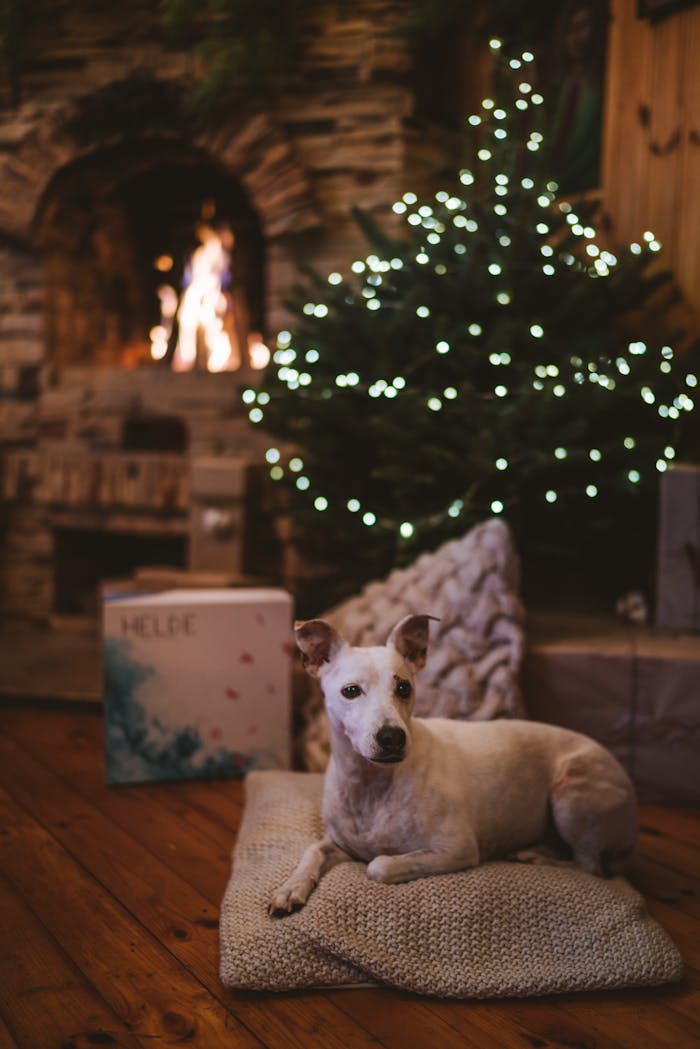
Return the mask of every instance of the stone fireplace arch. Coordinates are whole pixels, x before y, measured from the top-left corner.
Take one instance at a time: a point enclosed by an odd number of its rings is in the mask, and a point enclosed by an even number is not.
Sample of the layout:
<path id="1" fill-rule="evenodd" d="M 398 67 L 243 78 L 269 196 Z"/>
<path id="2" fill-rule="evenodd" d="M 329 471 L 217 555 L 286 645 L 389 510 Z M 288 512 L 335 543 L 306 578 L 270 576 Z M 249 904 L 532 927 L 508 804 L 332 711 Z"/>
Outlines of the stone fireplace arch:
<path id="1" fill-rule="evenodd" d="M 307 171 L 298 158 L 290 136 L 270 112 L 248 107 L 216 130 L 199 129 L 185 111 L 182 83 L 136 74 L 61 103 L 32 107 L 31 112 L 21 112 L 10 149 L 0 147 L 0 169 L 4 189 L 0 201 L 0 235 L 31 244 L 33 225 L 46 190 L 61 169 L 91 152 L 120 143 L 144 140 L 155 134 L 199 148 L 243 185 L 261 219 L 266 237 L 274 238 L 320 227 L 321 219 Z"/>

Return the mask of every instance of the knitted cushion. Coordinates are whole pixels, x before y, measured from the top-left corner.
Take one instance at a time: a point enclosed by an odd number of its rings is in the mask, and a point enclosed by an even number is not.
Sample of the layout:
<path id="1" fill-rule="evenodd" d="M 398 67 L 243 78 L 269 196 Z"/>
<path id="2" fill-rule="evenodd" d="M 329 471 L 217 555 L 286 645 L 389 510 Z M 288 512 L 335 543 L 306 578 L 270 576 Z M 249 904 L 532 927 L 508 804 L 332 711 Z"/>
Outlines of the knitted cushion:
<path id="1" fill-rule="evenodd" d="M 272 892 L 292 872 L 306 846 L 321 835 L 322 775 L 273 771 L 249 773 L 246 782 L 246 809 L 233 859 L 233 872 L 222 904 L 220 930 L 220 971 L 223 984 L 238 988 L 276 990 L 377 982 L 428 995 L 477 998 L 532 995 L 659 984 L 681 979 L 684 962 L 665 932 L 646 912 L 642 898 L 622 879 L 606 881 L 572 868 L 492 862 L 468 871 L 389 886 L 369 881 L 362 862 L 342 863 L 323 877 L 303 910 L 284 918 L 269 917 L 266 908 Z"/>
<path id="2" fill-rule="evenodd" d="M 323 615 L 352 646 L 384 644 L 392 628 L 404 615 L 427 613 L 440 618 L 432 625 L 427 664 L 418 677 L 415 714 L 485 720 L 494 717 L 524 717 L 518 678 L 523 650 L 523 611 L 519 596 L 519 564 L 507 525 L 497 517 L 475 527 L 462 537 L 445 543 L 434 552 L 423 554 L 407 568 L 395 570 L 385 580 L 368 584 L 361 593 Z M 304 767 L 311 771 L 323 771 L 329 755 L 327 724 L 320 692 L 314 690 L 308 700 L 300 748 Z"/>

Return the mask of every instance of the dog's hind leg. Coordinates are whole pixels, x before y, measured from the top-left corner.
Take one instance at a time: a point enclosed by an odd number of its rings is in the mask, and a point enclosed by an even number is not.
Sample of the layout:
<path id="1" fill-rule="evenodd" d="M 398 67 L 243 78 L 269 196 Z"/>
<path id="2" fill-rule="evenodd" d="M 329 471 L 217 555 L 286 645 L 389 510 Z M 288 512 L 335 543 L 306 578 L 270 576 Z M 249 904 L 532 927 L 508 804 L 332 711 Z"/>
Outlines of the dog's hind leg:
<path id="1" fill-rule="evenodd" d="M 293 874 L 273 893 L 268 909 L 270 915 L 278 917 L 300 909 L 305 903 L 321 877 L 337 864 L 353 858 L 328 837 L 307 847 Z"/>
<path id="2" fill-rule="evenodd" d="M 599 748 L 589 751 L 584 751 L 567 759 L 558 771 L 550 792 L 553 817 L 557 831 L 572 850 L 576 864 L 582 869 L 594 874 L 606 876 L 624 873 L 636 851 L 637 836 L 636 815 L 636 802 L 632 785 L 623 769 Z"/>

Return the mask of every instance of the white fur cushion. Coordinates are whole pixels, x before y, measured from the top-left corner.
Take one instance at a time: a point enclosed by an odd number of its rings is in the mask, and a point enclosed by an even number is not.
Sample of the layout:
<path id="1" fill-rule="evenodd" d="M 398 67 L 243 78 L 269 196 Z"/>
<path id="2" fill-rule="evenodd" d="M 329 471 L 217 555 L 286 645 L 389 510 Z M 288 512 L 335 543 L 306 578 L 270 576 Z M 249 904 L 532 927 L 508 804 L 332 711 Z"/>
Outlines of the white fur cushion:
<path id="1" fill-rule="evenodd" d="M 495 518 L 480 524 L 459 539 L 446 542 L 434 552 L 423 554 L 409 567 L 392 572 L 385 580 L 367 585 L 360 594 L 323 615 L 351 645 L 383 645 L 393 627 L 404 615 L 428 613 L 440 619 L 432 625 L 427 665 L 418 676 L 416 714 L 482 720 L 498 717 L 524 717 L 518 678 L 523 652 L 523 610 L 519 597 L 519 565 L 508 528 L 502 519 Z M 322 771 L 327 763 L 329 753 L 327 723 L 320 694 L 316 691 L 308 698 L 300 749 L 304 767 L 311 771 Z"/>
<path id="2" fill-rule="evenodd" d="M 292 872 L 306 846 L 321 835 L 322 776 L 304 773 L 252 772 L 246 779 L 246 808 L 233 859 L 233 872 L 222 904 L 220 927 L 220 972 L 223 983 L 236 988 L 275 990 L 377 982 L 428 995 L 477 998 L 532 995 L 661 984 L 682 978 L 683 960 L 663 929 L 647 914 L 642 898 L 622 879 L 606 881 L 572 868 L 494 862 L 457 874 L 434 876 L 399 885 L 381 885 L 368 880 L 364 863 L 343 863 L 323 877 L 304 909 L 285 918 L 268 917 L 267 906 L 271 893 Z"/>

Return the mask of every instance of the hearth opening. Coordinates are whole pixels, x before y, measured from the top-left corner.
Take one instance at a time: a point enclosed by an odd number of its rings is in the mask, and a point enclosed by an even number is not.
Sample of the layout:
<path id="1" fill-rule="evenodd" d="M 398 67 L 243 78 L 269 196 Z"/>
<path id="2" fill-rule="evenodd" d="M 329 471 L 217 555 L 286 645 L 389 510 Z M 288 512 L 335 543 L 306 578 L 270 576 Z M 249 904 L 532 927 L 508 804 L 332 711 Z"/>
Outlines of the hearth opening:
<path id="1" fill-rule="evenodd" d="M 134 368 L 145 366 L 184 370 L 231 371 L 241 366 L 263 367 L 269 356 L 265 343 L 264 241 L 259 221 L 241 185 L 202 151 L 179 142 L 149 141 L 107 147 L 64 167 L 50 183 L 37 217 L 36 236 L 44 257 L 46 333 L 48 355 L 56 366 L 85 365 Z"/>

